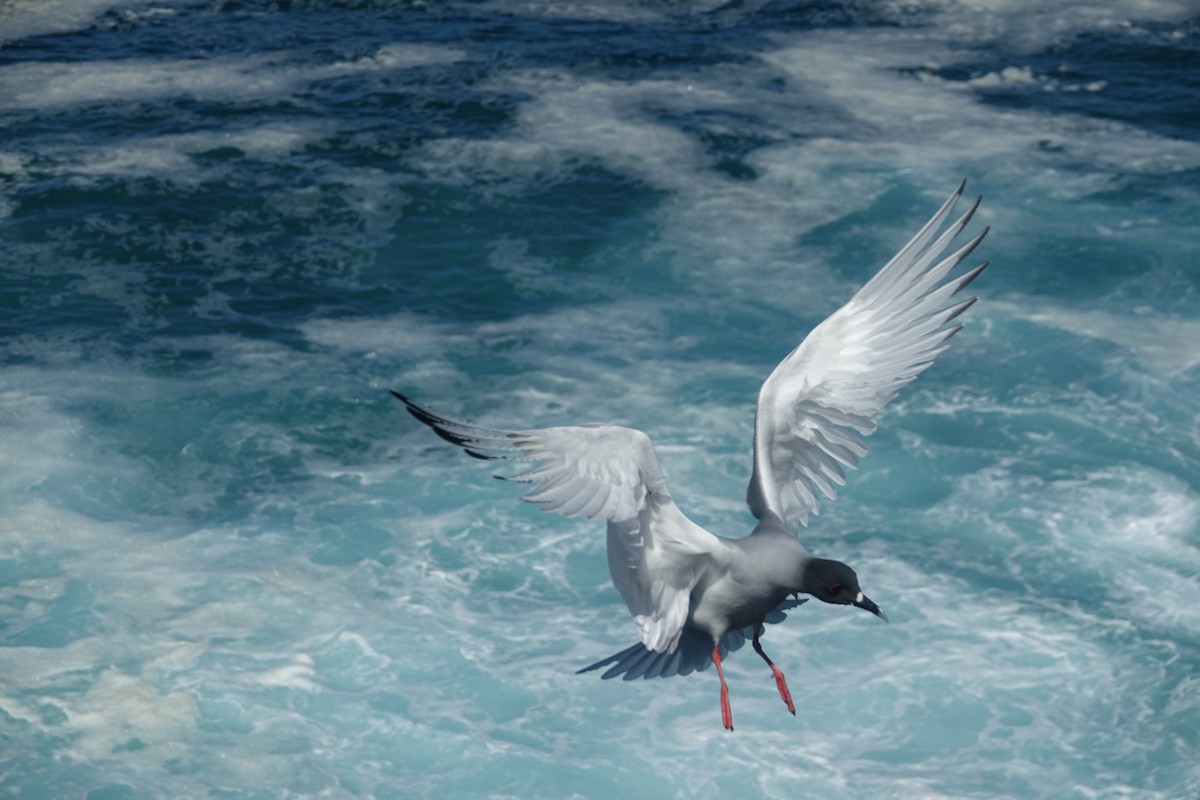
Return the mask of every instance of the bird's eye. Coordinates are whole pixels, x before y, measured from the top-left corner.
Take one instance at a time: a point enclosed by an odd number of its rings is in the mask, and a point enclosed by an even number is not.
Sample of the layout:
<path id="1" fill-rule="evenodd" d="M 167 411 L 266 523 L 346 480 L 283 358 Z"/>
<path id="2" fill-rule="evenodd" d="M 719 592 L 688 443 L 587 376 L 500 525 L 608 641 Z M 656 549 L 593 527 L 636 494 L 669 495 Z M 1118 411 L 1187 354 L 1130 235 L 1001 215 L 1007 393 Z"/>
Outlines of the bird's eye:
<path id="1" fill-rule="evenodd" d="M 835 595 L 842 591 L 843 587 L 841 583 L 836 583 L 828 586 L 828 591 L 830 595 Z"/>

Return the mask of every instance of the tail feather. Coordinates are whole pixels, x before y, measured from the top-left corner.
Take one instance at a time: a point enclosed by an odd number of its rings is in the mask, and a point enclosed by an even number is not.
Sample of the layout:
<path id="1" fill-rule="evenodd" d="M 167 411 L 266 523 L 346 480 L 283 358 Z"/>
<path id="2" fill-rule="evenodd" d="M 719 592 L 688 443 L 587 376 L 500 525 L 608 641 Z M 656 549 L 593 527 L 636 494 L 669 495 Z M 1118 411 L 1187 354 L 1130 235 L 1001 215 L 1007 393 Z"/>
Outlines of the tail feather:
<path id="1" fill-rule="evenodd" d="M 601 676 L 602 680 L 620 676 L 625 680 L 663 678 L 705 671 L 712 663 L 712 641 L 706 634 L 686 627 L 674 652 L 654 652 L 640 642 L 608 657 L 578 670 L 577 674 L 609 667 Z M 754 633 L 754 628 L 748 627 L 744 629 L 728 632 L 721 640 L 720 651 L 722 657 L 741 648 Z M 771 624 L 782 622 L 786 617 L 785 611 L 803 604 L 807 599 L 791 599 L 782 603 L 766 617 L 765 622 Z M 759 625 L 759 635 L 764 631 Z"/>

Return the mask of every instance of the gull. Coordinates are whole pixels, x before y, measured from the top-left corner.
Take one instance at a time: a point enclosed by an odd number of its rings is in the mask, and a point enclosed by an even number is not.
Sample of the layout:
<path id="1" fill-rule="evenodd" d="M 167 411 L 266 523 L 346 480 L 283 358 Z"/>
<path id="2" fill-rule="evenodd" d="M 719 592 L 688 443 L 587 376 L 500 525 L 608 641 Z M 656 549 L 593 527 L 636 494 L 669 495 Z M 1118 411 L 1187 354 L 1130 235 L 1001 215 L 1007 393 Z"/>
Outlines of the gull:
<path id="1" fill-rule="evenodd" d="M 753 469 L 745 500 L 758 525 L 742 539 L 717 536 L 689 520 L 673 501 L 650 438 L 640 430 L 605 424 L 514 430 L 488 428 L 453 419 L 392 391 L 414 417 L 474 457 L 523 462 L 529 469 L 504 479 L 535 485 L 523 498 L 553 512 L 607 522 L 607 558 L 611 579 L 637 625 L 640 642 L 578 672 L 607 668 L 602 677 L 632 679 L 685 675 L 715 665 L 719 680 L 722 725 L 732 732 L 733 718 L 721 661 L 748 638 L 773 675 L 780 696 L 793 716 L 796 709 L 784 676 L 761 647 L 764 624 L 779 622 L 808 595 L 829 604 L 856 606 L 888 621 L 882 609 L 862 592 L 856 572 L 843 562 L 814 556 L 797 539 L 797 527 L 819 512 L 820 497 L 833 499 L 847 468 L 856 468 L 868 449 L 863 439 L 875 430 L 874 416 L 943 351 L 962 324 L 955 321 L 977 298 L 958 295 L 987 265 L 987 261 L 955 277 L 950 275 L 988 233 L 986 228 L 944 258 L 938 259 L 967 225 L 980 202 L 977 198 L 957 220 L 945 227 L 963 191 L 965 180 L 922 229 L 842 307 L 819 324 L 768 376 L 757 397 L 753 445 Z"/>

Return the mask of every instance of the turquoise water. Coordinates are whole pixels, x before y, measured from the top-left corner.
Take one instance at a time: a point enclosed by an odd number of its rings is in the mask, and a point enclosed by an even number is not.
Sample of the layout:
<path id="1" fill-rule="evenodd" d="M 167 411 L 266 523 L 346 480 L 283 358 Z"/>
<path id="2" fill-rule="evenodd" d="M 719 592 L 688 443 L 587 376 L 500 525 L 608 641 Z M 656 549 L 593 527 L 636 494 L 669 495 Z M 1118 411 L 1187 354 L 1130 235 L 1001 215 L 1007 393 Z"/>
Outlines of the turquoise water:
<path id="1" fill-rule="evenodd" d="M 1193 798 L 1200 790 L 1200 268 L 1200 50 L 1196 9 L 1178 3 L 886 2 L 335 2 L 0 0 L 0 794 L 24 798 L 948 798 Z M 601 526 L 541 513 L 402 412 L 391 387 L 460 417 L 507 428 L 612 421 L 648 431 L 683 511 L 715 532 L 737 537 L 753 527 L 744 505 L 754 397 L 769 370 L 899 247 L 965 175 L 991 233 L 979 252 L 993 264 L 973 286 L 981 298 L 949 351 L 886 410 L 862 468 L 802 535 L 814 553 L 850 562 L 893 621 L 810 602 L 765 638 L 797 701 L 788 716 L 761 661 L 742 650 L 726 662 L 738 730 L 721 730 L 715 673 L 623 684 L 573 672 L 636 641 L 636 630 L 608 579 Z"/>

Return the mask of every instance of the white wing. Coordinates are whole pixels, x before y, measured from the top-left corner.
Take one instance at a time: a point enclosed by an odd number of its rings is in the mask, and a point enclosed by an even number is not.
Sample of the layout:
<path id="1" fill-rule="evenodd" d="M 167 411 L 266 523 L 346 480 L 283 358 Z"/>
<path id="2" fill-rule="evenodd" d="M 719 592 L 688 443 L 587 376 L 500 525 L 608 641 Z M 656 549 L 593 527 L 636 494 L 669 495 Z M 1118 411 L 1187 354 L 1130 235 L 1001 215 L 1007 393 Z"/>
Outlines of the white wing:
<path id="1" fill-rule="evenodd" d="M 671 498 L 649 437 L 641 431 L 610 425 L 593 425 L 514 431 L 486 428 L 452 420 L 393 392 L 415 417 L 432 428 L 437 434 L 478 458 L 533 462 L 528 471 L 504 479 L 537 485 L 521 499 L 542 504 L 543 510 L 608 521 L 608 560 L 611 578 L 637 623 L 643 644 L 652 651 L 669 652 L 675 649 L 687 619 L 691 591 L 713 556 L 725 552 L 721 540 L 686 518 Z"/>
<path id="2" fill-rule="evenodd" d="M 819 510 L 818 494 L 833 500 L 837 486 L 844 484 L 844 467 L 855 467 L 868 450 L 862 438 L 875 430 L 874 416 L 949 345 L 945 341 L 962 327 L 951 322 L 975 301 L 954 296 L 986 267 L 986 262 L 953 280 L 946 277 L 983 239 L 986 229 L 939 263 L 934 261 L 965 227 L 980 200 L 938 237 L 938 231 L 949 217 L 964 188 L 961 184 L 932 219 L 845 305 L 812 330 L 802 343 L 775 368 L 760 390 L 756 412 L 753 473 L 746 499 L 756 518 L 771 509 L 791 525 L 804 523 Z"/>

